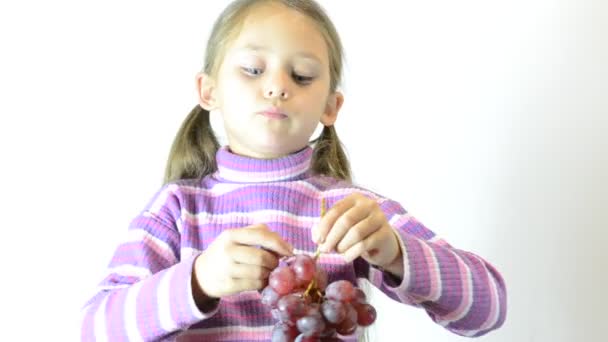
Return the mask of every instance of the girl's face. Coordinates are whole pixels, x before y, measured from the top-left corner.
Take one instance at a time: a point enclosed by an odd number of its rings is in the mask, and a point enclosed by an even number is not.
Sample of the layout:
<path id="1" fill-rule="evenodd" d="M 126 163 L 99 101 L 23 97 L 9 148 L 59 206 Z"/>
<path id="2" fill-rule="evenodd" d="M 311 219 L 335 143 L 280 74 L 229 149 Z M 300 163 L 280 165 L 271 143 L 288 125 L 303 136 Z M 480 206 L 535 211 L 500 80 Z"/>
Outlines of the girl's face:
<path id="1" fill-rule="evenodd" d="M 320 122 L 328 126 L 334 123 L 343 100 L 342 94 L 336 92 L 330 94 L 330 79 L 328 51 L 324 38 L 316 28 L 312 20 L 297 12 L 274 2 L 256 7 L 246 18 L 240 33 L 227 49 L 216 80 L 202 73 L 197 76 L 201 106 L 209 110 L 218 109 L 222 115 L 230 148 L 235 153 L 256 158 L 275 158 L 303 149 Z"/>

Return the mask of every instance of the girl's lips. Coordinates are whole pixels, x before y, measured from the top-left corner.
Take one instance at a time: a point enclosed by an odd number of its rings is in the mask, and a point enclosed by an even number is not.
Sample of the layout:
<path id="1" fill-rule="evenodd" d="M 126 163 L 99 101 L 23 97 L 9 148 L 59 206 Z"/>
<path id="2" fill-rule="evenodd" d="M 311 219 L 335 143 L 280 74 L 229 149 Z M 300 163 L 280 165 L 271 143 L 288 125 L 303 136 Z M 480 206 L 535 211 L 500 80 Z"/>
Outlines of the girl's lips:
<path id="1" fill-rule="evenodd" d="M 268 118 L 275 119 L 284 119 L 288 117 L 285 113 L 281 111 L 277 108 L 272 108 L 265 110 L 258 113 Z"/>
<path id="2" fill-rule="evenodd" d="M 261 114 L 266 117 L 273 119 L 283 119 L 287 118 L 287 115 L 281 113 L 273 112 L 262 112 Z"/>

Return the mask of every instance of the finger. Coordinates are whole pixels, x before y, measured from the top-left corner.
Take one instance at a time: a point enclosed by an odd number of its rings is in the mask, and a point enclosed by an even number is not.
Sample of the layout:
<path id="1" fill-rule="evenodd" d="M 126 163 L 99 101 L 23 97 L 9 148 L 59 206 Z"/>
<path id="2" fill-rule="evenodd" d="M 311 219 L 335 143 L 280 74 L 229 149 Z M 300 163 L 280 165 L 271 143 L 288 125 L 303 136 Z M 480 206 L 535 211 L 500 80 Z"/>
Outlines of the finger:
<path id="1" fill-rule="evenodd" d="M 328 252 L 334 250 L 336 246 L 343 238 L 348 231 L 349 230 L 363 220 L 369 215 L 369 211 L 362 207 L 358 206 L 354 206 L 340 216 L 328 233 L 325 241 L 321 247 L 321 251 Z"/>
<path id="2" fill-rule="evenodd" d="M 319 244 L 325 241 L 328 233 L 333 226 L 336 222 L 343 214 L 345 212 L 354 206 L 355 202 L 353 198 L 349 196 L 335 203 L 325 214 L 321 219 L 318 225 L 314 227 L 312 233 L 314 242 Z"/>
<path id="3" fill-rule="evenodd" d="M 361 256 L 373 265 L 383 265 L 393 260 L 394 256 L 391 251 L 386 244 L 386 243 L 390 237 L 388 234 L 393 234 L 391 227 L 387 229 L 381 229 L 377 230 L 371 234 L 365 239 L 354 245 L 342 254 L 345 260 L 349 262 L 360 256 Z"/>
<path id="4" fill-rule="evenodd" d="M 270 269 L 260 266 L 252 265 L 248 264 L 234 263 L 230 268 L 229 272 L 229 276 L 233 278 L 251 279 L 255 279 L 262 280 L 267 279 L 271 271 Z"/>
<path id="5" fill-rule="evenodd" d="M 236 278 L 228 278 L 226 286 L 231 289 L 230 293 L 236 293 L 251 290 L 259 290 L 265 287 L 265 281 L 258 279 Z"/>
<path id="6" fill-rule="evenodd" d="M 232 242 L 245 245 L 258 245 L 264 248 L 282 255 L 288 256 L 293 255 L 293 247 L 279 236 L 276 232 L 270 231 L 266 225 L 262 224 L 250 226 L 244 228 L 231 230 L 229 237 Z"/>
<path id="7" fill-rule="evenodd" d="M 229 247 L 228 252 L 232 260 L 236 263 L 264 267 L 268 269 L 273 269 L 278 266 L 278 261 L 277 257 L 270 252 L 263 249 L 258 248 L 250 246 L 242 245 L 233 245 Z"/>
<path id="8" fill-rule="evenodd" d="M 385 222 L 385 219 L 383 214 L 379 212 L 375 212 L 370 215 L 359 222 L 357 224 L 347 231 L 343 238 L 341 239 L 336 247 L 336 252 L 343 253 L 355 244 L 365 239 L 370 235 L 381 228 Z"/>
<path id="9" fill-rule="evenodd" d="M 347 263 L 351 262 L 364 253 L 365 253 L 367 249 L 366 240 L 361 240 L 355 244 L 345 251 L 342 255 L 344 259 Z"/>
<path id="10" fill-rule="evenodd" d="M 379 242 L 383 241 L 382 237 L 383 235 L 382 230 L 380 229 L 374 231 L 364 239 L 361 240 L 353 245 L 345 251 L 342 254 L 346 262 L 351 262 L 358 257 L 364 255 L 367 251 L 375 250 L 379 248 Z"/>

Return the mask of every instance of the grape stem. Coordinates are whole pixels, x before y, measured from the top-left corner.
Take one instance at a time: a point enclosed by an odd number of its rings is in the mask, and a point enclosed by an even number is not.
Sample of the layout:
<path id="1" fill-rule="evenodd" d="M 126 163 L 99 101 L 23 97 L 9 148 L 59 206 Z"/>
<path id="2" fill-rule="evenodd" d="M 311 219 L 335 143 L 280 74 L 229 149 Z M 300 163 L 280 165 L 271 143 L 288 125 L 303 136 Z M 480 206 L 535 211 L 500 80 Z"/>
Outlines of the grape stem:
<path id="1" fill-rule="evenodd" d="M 313 254 L 313 260 L 316 261 L 320 255 L 321 252 L 320 247 L 317 247 L 317 251 L 316 249 L 314 256 Z"/>
<path id="2" fill-rule="evenodd" d="M 309 295 L 310 291 L 315 287 L 316 283 L 314 277 L 309 284 L 304 294 L 305 297 Z M 322 218 L 325 214 L 326 209 L 325 206 L 325 198 L 323 197 L 321 198 L 320 213 L 320 217 Z M 317 248 L 313 257 L 313 259 L 316 263 L 316 261 L 320 255 L 321 251 L 320 248 L 320 244 Z M 321 297 L 322 297 L 322 295 L 318 289 L 315 289 L 317 294 Z"/>
<path id="3" fill-rule="evenodd" d="M 304 293 L 304 297 L 308 296 L 310 291 L 311 291 L 315 284 L 316 283 L 314 279 L 312 279 L 307 288 L 305 292 Z"/>

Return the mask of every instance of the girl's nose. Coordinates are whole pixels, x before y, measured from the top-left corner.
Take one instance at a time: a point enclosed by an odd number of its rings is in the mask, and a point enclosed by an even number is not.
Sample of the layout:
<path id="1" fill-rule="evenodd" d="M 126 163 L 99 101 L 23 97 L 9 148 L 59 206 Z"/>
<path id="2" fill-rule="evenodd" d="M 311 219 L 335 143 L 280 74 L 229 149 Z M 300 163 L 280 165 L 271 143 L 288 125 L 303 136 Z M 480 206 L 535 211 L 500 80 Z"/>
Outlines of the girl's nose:
<path id="1" fill-rule="evenodd" d="M 283 100 L 285 100 L 288 98 L 288 94 L 286 90 L 284 89 L 281 90 L 277 89 L 270 89 L 266 91 L 266 97 L 270 99 L 275 98 L 279 98 Z"/>
<path id="2" fill-rule="evenodd" d="M 276 75 L 268 80 L 264 92 L 264 96 L 269 99 L 273 99 L 278 98 L 282 100 L 285 100 L 289 98 L 288 83 L 289 81 L 284 79 L 286 78 L 282 75 Z"/>

